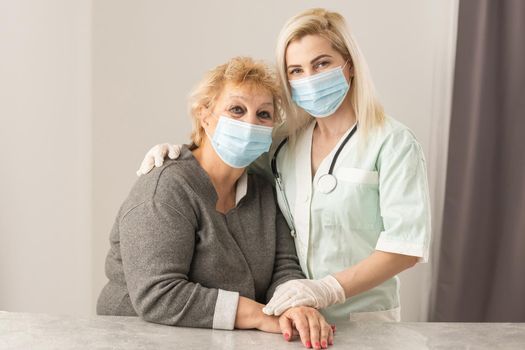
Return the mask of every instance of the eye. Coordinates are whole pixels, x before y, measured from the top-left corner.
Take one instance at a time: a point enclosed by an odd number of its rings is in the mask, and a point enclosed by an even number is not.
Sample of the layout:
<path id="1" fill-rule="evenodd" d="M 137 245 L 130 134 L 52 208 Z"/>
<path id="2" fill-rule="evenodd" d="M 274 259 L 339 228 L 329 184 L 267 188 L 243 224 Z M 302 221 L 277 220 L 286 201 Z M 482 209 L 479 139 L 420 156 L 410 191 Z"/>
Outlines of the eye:
<path id="1" fill-rule="evenodd" d="M 240 115 L 244 114 L 245 110 L 240 106 L 232 106 L 231 108 L 230 106 L 229 112 L 233 113 L 232 114 L 240 116 Z"/>
<path id="2" fill-rule="evenodd" d="M 257 116 L 262 119 L 269 120 L 273 119 L 272 118 L 272 114 L 267 111 L 261 111 L 259 112 L 258 112 Z"/>
<path id="3" fill-rule="evenodd" d="M 330 61 L 325 60 L 317 62 L 314 66 L 314 69 L 318 70 L 319 69 L 324 68 L 330 65 Z"/>
<path id="4" fill-rule="evenodd" d="M 302 73 L 302 69 L 300 68 L 294 68 L 290 70 L 289 70 L 288 74 L 290 75 L 294 75 Z"/>

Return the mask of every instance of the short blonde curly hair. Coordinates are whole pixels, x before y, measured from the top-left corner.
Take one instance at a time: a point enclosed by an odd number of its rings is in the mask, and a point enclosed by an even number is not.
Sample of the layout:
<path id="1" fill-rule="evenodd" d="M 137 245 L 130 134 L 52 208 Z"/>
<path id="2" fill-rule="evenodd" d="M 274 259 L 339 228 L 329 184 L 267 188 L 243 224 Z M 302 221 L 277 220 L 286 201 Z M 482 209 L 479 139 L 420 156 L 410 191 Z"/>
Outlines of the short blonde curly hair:
<path id="1" fill-rule="evenodd" d="M 270 93 L 273 97 L 274 111 L 273 121 L 277 124 L 281 122 L 282 118 L 281 97 L 281 90 L 274 68 L 263 62 L 247 57 L 235 57 L 224 64 L 220 65 L 206 73 L 204 77 L 189 96 L 189 112 L 192 118 L 192 122 L 193 126 L 191 136 L 192 142 L 197 146 L 199 146 L 205 134 L 200 122 L 199 115 L 202 108 L 213 109 L 216 101 L 222 92 L 225 85 L 229 83 L 238 84 L 250 84 L 251 87 L 263 89 Z"/>

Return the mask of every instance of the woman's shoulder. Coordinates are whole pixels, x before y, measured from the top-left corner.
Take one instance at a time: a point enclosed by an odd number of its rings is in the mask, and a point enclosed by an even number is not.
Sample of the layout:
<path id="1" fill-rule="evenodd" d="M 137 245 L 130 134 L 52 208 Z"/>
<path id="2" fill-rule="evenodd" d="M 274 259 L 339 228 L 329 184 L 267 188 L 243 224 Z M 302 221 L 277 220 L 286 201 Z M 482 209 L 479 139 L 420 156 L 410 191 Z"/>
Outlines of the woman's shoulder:
<path id="1" fill-rule="evenodd" d="M 196 187 L 200 188 L 203 181 L 199 177 L 199 170 L 194 158 L 187 157 L 183 150 L 180 157 L 174 160 L 168 159 L 159 167 L 155 167 L 148 173 L 139 177 L 136 181 L 123 205 L 123 210 L 136 206 L 149 201 L 155 201 L 178 207 L 188 206 L 190 197 L 195 198 L 192 194 L 196 191 Z"/>
<path id="2" fill-rule="evenodd" d="M 196 167 L 193 161 L 186 159 L 166 159 L 161 167 L 155 167 L 152 171 L 145 175 L 142 175 L 137 181 L 133 190 L 148 196 L 154 197 L 167 191 L 171 191 L 180 192 L 180 189 L 187 187 L 190 183 L 195 182 L 198 176 Z"/>
<path id="3" fill-rule="evenodd" d="M 407 126 L 401 122 L 389 116 L 385 120 L 384 125 L 380 131 L 372 138 L 375 145 L 374 148 L 378 167 L 385 161 L 390 162 L 394 161 L 400 163 L 400 159 L 404 159 L 410 161 L 414 164 L 425 159 L 424 153 L 421 145 L 418 141 L 413 131 Z"/>

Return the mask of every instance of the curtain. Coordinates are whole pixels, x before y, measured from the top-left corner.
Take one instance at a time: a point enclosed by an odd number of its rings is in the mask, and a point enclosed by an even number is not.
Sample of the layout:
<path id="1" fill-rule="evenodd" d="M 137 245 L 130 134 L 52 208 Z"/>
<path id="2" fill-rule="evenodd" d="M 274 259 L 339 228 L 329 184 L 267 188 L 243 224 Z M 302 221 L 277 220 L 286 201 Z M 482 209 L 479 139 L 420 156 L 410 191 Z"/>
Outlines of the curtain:
<path id="1" fill-rule="evenodd" d="M 500 322 L 525 322 L 525 0 L 459 0 L 458 31 L 445 198 L 442 236 L 435 298 L 430 319 L 434 321 Z"/>

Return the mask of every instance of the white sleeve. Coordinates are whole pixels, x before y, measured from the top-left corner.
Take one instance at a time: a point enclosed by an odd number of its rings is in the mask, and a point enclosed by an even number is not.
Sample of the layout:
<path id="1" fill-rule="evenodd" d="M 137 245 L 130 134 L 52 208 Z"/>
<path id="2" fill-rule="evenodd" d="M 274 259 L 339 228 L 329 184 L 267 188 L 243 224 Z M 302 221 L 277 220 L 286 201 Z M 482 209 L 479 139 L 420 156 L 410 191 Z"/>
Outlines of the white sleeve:
<path id="1" fill-rule="evenodd" d="M 384 143 L 378 159 L 380 208 L 384 229 L 380 234 L 376 247 L 376 250 L 420 257 L 419 262 L 427 262 L 429 255 L 429 247 L 431 232 L 431 220 L 429 194 L 425 159 L 421 147 L 409 130 L 400 130 L 389 135 Z"/>

